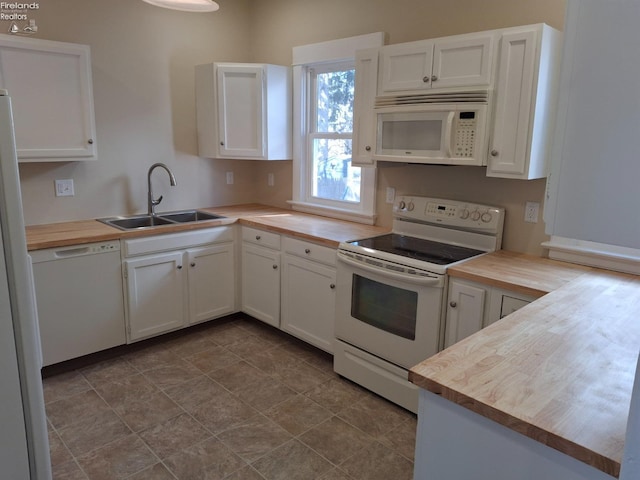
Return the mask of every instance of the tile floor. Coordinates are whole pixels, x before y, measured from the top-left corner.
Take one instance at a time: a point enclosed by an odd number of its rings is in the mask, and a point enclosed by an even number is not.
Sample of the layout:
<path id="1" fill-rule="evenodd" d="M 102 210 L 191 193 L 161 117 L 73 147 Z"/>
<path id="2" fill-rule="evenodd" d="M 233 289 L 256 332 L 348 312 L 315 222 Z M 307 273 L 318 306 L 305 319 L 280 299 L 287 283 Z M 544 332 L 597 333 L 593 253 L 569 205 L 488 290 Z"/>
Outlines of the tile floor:
<path id="1" fill-rule="evenodd" d="M 256 320 L 240 315 L 228 321 L 198 327 L 136 346 L 116 357 L 46 377 L 44 387 L 54 479 L 92 480 L 107 479 L 209 480 L 218 479 L 248 480 L 305 479 L 341 480 L 412 479 L 416 416 L 336 375 L 332 370 L 332 357 Z"/>

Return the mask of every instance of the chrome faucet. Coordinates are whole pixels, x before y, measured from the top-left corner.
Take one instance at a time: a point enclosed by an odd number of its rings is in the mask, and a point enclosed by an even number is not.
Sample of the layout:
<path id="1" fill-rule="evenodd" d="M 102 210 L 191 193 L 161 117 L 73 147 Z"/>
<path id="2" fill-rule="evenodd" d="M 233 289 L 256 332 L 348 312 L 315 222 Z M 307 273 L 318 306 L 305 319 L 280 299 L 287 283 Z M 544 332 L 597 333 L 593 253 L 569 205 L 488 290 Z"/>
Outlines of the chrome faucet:
<path id="1" fill-rule="evenodd" d="M 166 165 L 162 163 L 155 163 L 149 168 L 148 175 L 148 215 L 152 216 L 156 216 L 155 210 L 155 206 L 159 204 L 162 200 L 164 196 L 160 196 L 157 200 L 153 198 L 152 188 L 151 181 L 151 175 L 153 171 L 156 167 L 160 167 L 165 169 L 169 175 L 170 179 L 170 186 L 176 186 L 176 180 L 174 175 Z"/>

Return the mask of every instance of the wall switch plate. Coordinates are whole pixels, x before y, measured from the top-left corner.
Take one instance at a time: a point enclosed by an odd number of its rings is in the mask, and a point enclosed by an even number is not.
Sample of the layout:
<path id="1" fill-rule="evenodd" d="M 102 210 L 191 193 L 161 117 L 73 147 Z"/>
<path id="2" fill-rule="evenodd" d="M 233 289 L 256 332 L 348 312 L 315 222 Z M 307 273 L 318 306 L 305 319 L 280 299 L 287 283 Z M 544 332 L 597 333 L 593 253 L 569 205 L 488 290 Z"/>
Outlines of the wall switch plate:
<path id="1" fill-rule="evenodd" d="M 393 204 L 395 200 L 395 188 L 391 187 L 387 187 L 386 190 L 386 203 L 391 204 Z"/>
<path id="2" fill-rule="evenodd" d="M 525 208 L 524 221 L 530 223 L 538 223 L 539 210 L 540 204 L 537 202 L 526 202 Z"/>
<path id="3" fill-rule="evenodd" d="M 74 186 L 73 179 L 61 179 L 59 180 L 55 180 L 55 194 L 57 197 L 64 196 L 74 196 Z"/>
<path id="4" fill-rule="evenodd" d="M 231 170 L 231 172 L 226 172 L 226 182 L 228 185 L 232 185 L 234 182 L 234 174 Z"/>
<path id="5" fill-rule="evenodd" d="M 268 173 L 268 183 L 267 181 L 268 186 L 272 187 L 275 185 L 275 181 L 274 174 L 272 173 Z"/>

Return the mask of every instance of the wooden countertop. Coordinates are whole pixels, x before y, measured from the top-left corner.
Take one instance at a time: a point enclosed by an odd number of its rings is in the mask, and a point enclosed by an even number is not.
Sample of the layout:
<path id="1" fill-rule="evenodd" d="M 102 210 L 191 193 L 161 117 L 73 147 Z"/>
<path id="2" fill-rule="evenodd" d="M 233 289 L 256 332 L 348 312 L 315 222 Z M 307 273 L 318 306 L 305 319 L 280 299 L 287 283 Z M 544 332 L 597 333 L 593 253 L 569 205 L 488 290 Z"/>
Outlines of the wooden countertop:
<path id="1" fill-rule="evenodd" d="M 594 269 L 587 269 L 572 279 L 564 278 L 562 286 L 499 321 L 415 366 L 409 373 L 410 380 L 415 384 L 518 432 L 575 458 L 615 477 L 619 475 L 631 395 L 640 344 L 640 323 L 637 319 L 640 308 L 640 277 Z M 488 262 L 506 258 L 503 253 L 484 260 Z M 549 263 L 543 262 L 543 272 Z M 515 256 L 515 270 L 519 266 Z M 493 273 L 490 278 L 501 276 Z"/>
<path id="2" fill-rule="evenodd" d="M 355 223 L 256 204 L 247 204 L 243 205 L 203 208 L 202 210 L 222 215 L 228 218 L 183 224 L 163 225 L 147 229 L 123 231 L 95 220 L 88 220 L 26 226 L 27 245 L 28 251 L 72 245 L 177 232 L 211 227 L 239 222 L 241 224 L 289 235 L 316 242 L 334 248 L 342 241 L 378 235 L 388 232 L 390 228 Z"/>
<path id="3" fill-rule="evenodd" d="M 446 269 L 450 276 L 470 280 L 536 297 L 540 297 L 558 288 L 586 272 L 591 270 L 590 268 L 526 254 L 503 250 L 480 256 Z"/>

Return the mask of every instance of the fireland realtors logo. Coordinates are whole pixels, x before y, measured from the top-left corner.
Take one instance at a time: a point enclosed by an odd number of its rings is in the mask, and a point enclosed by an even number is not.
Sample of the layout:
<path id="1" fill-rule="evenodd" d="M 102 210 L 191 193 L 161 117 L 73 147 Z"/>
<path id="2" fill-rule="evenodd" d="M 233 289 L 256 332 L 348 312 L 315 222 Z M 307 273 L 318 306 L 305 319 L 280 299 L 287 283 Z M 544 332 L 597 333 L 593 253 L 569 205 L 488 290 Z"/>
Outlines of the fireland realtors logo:
<path id="1" fill-rule="evenodd" d="M 0 21 L 9 22 L 8 33 L 22 35 L 29 35 L 34 33 L 38 30 L 34 19 L 30 17 L 32 12 L 39 10 L 40 6 L 39 2 L 24 3 L 14 2 L 8 2 L 0 1 Z"/>

